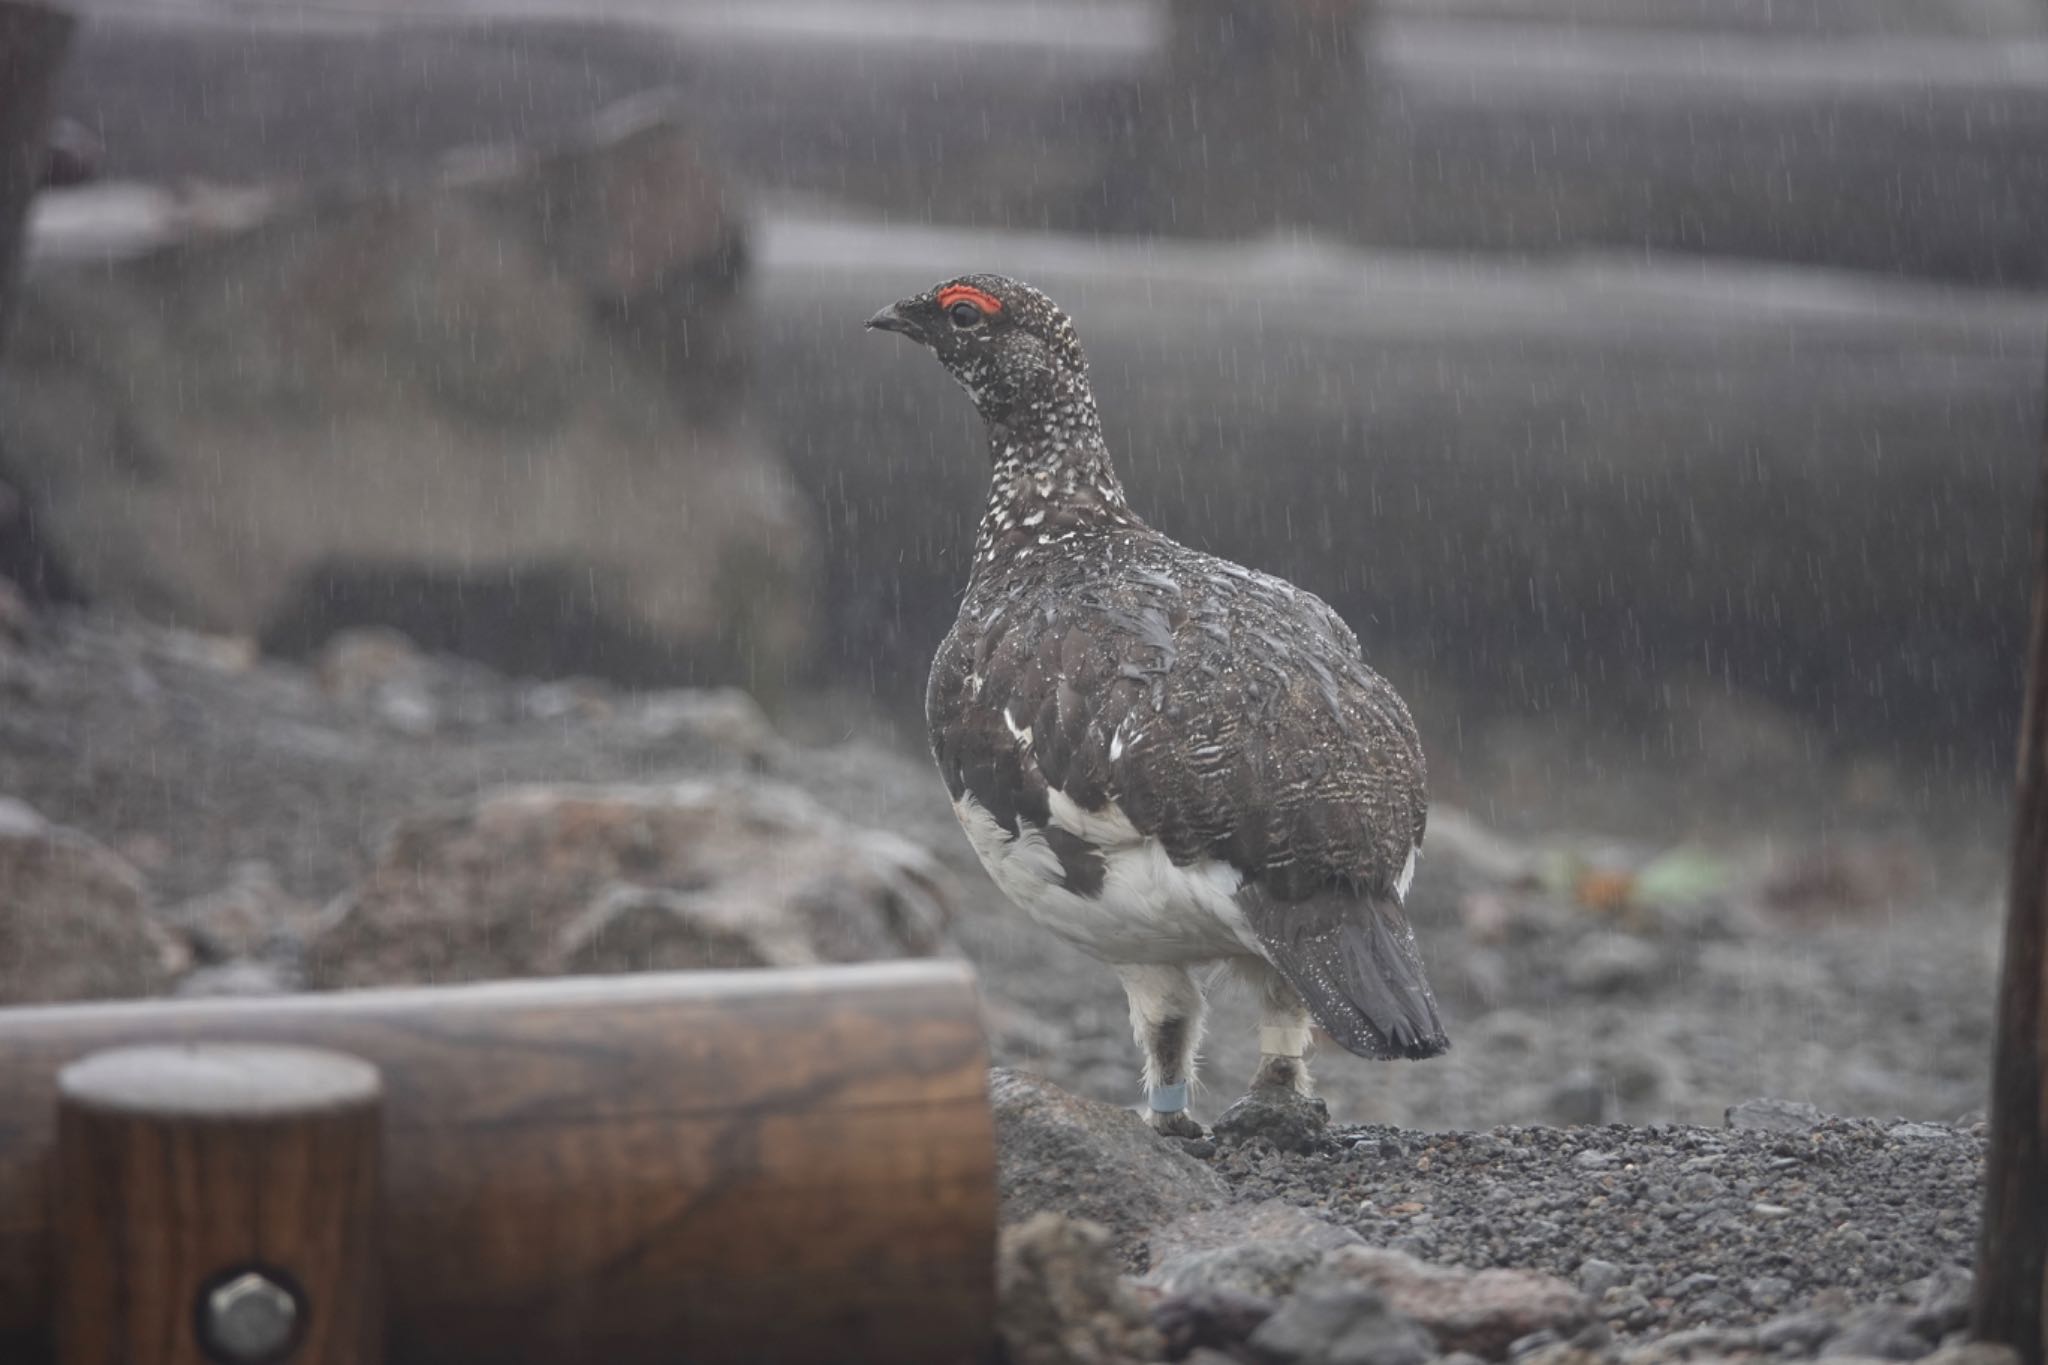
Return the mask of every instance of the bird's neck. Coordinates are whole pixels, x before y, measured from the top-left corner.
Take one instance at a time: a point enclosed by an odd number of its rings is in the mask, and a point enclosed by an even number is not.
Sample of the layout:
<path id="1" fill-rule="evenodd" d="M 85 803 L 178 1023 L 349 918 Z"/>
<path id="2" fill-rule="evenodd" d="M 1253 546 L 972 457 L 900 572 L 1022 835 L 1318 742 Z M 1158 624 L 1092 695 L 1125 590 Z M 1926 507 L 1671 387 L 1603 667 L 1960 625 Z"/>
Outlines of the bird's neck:
<path id="1" fill-rule="evenodd" d="M 1130 511 L 1111 463 L 1091 390 L 1084 376 L 1056 378 L 1052 395 L 1032 405 L 1026 413 L 987 423 L 993 468 L 989 501 L 977 535 L 974 575 L 979 578 L 1007 567 L 1062 553 L 1077 537 L 1141 524 Z"/>

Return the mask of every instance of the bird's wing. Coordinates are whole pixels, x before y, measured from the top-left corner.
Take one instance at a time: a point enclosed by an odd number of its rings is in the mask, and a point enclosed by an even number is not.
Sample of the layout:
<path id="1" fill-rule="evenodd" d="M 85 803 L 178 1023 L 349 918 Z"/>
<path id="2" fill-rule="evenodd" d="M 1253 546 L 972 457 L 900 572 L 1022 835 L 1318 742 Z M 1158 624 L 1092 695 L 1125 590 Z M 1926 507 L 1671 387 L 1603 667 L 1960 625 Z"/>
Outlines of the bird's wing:
<path id="1" fill-rule="evenodd" d="M 1421 747 L 1407 710 L 1391 686 L 1365 666 L 1353 636 L 1321 600 L 1280 581 L 1185 551 L 1195 572 L 1118 578 L 1083 609 L 1062 613 L 1054 694 L 1066 682 L 1079 710 L 1053 707 L 1036 746 L 1047 781 L 1087 810 L 1113 800 L 1134 827 L 1161 840 L 1176 863 L 1205 858 L 1226 861 L 1281 902 L 1300 900 L 1339 882 L 1392 895 L 1419 836 L 1426 804 Z"/>
<path id="2" fill-rule="evenodd" d="M 928 703 L 935 756 L 955 796 L 970 794 L 1013 834 L 1020 819 L 1049 832 L 1071 882 L 1088 871 L 1086 840 L 1118 828 L 1158 841 L 1179 866 L 1213 859 L 1241 875 L 1240 903 L 1269 960 L 1296 986 L 1317 1018 L 1346 1048 L 1369 1055 L 1430 1055 L 1445 1042 L 1400 901 L 1426 819 L 1423 758 L 1413 723 L 1394 689 L 1364 664 L 1355 637 L 1323 602 L 1289 584 L 1190 552 L 1160 568 L 1131 570 L 1069 589 L 1056 602 L 1008 601 L 965 614 L 935 661 Z"/>

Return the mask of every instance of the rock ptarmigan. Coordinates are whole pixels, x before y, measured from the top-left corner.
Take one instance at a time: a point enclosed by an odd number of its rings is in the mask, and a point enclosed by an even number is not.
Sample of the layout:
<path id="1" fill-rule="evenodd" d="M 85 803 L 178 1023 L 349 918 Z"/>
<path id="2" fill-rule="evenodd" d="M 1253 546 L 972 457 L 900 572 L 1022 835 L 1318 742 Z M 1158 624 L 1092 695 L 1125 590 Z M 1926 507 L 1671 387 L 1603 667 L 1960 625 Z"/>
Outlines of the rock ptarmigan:
<path id="1" fill-rule="evenodd" d="M 968 838 L 995 883 L 1036 921 L 1117 970 L 1128 997 L 1154 1127 L 1169 1134 L 1200 1134 L 1185 1111 L 1203 1024 L 1204 994 L 1191 968 L 1222 961 L 1242 973 L 1261 1002 L 1260 1065 L 1252 1083 L 1308 1091 L 1309 1019 L 1359 1056 L 1428 1058 L 1449 1046 L 1403 908 L 1427 819 L 1424 757 L 1409 712 L 1392 687 L 1365 664 L 1355 635 L 1325 602 L 1288 583 L 1180 545 L 1134 515 L 1109 460 L 1082 351 L 1068 318 L 1038 289 L 997 275 L 963 276 L 883 309 L 866 324 L 924 344 L 972 397 L 988 428 L 994 478 L 961 611 L 933 661 L 926 702 L 932 749 Z"/>

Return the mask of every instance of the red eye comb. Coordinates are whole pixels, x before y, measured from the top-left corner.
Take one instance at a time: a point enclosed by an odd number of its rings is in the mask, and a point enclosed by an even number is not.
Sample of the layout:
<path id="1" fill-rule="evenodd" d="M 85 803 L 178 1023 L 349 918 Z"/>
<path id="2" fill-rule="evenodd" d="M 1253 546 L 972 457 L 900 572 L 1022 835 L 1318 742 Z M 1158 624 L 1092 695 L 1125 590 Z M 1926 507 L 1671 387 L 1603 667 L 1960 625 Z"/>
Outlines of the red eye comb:
<path id="1" fill-rule="evenodd" d="M 941 288 L 936 297 L 940 309 L 949 309 L 957 302 L 966 301 L 975 304 L 985 313 L 992 315 L 1003 312 L 1003 305 L 1000 300 L 983 290 L 965 284 L 954 284 Z"/>

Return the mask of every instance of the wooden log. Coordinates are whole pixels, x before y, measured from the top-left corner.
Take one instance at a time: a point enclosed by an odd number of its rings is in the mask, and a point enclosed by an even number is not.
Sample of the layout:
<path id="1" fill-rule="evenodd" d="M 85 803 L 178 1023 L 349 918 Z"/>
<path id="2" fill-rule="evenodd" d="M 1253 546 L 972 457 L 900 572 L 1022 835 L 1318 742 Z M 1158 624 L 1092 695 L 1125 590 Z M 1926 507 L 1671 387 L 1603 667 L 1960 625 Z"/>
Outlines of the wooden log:
<path id="1" fill-rule="evenodd" d="M 2048 1047 L 2043 1046 L 2048 965 L 2048 440 L 2043 441 L 2042 481 L 2036 493 L 2034 540 L 2035 569 L 2026 688 L 2019 733 L 2014 832 L 1997 1015 L 1984 1206 L 1976 1275 L 1972 1333 L 1980 1339 L 2012 1345 L 2026 1365 L 2040 1365 L 2044 1358 L 2044 1274 L 2048 1274 Z"/>
<path id="2" fill-rule="evenodd" d="M 986 1341 L 992 1309 L 996 1200 L 985 1052 L 971 972 L 962 964 L 922 961 L 845 968 L 626 976 L 218 1002 L 137 1003 L 0 1012 L 0 1360 L 47 1361 L 51 1239 L 47 1198 L 57 1071 L 80 1056 L 110 1046 L 205 1039 L 297 1044 L 342 1050 L 375 1064 L 384 1077 L 384 1263 L 391 1362 L 564 1362 L 846 1361 L 957 1362 L 974 1358 Z"/>
<path id="3" fill-rule="evenodd" d="M 266 1365 L 289 1358 L 293 1365 L 382 1365 L 377 1199 L 381 1088 L 375 1068 L 353 1057 L 315 1049 L 242 1044 L 120 1048 L 92 1055 L 60 1072 L 56 1154 L 56 1340 L 61 1365 Z"/>

